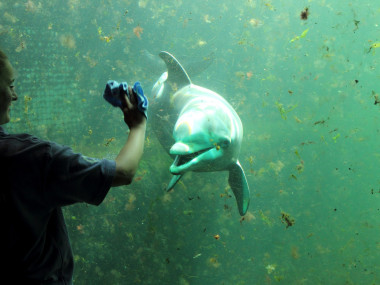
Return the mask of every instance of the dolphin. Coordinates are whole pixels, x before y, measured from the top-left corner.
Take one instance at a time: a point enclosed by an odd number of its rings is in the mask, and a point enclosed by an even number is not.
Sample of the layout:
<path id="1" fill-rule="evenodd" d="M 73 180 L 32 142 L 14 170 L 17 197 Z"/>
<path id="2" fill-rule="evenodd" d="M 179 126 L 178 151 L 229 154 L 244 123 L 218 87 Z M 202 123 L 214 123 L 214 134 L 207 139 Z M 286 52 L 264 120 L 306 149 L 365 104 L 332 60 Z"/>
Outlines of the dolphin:
<path id="1" fill-rule="evenodd" d="M 238 159 L 243 136 L 243 128 L 240 118 L 232 107 L 225 99 L 215 92 L 192 83 L 186 71 L 173 55 L 163 50 L 159 55 L 166 65 L 167 71 L 162 74 L 152 89 L 151 119 L 150 120 L 159 141 L 166 151 L 173 157 L 174 161 L 170 167 L 170 171 L 173 176 L 167 187 L 168 191 L 172 189 L 182 176 L 188 171 L 201 172 L 228 171 L 229 175 L 228 181 L 236 199 L 240 215 L 244 216 L 248 209 L 250 201 L 250 192 L 244 171 Z"/>

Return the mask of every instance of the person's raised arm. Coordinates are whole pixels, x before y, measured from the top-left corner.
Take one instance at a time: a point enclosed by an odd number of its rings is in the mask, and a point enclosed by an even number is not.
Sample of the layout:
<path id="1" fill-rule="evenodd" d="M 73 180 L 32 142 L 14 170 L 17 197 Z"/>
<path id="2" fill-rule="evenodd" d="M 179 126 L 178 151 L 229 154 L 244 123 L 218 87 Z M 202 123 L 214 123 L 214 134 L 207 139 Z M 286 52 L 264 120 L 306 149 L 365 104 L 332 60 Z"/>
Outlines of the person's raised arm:
<path id="1" fill-rule="evenodd" d="M 137 170 L 139 162 L 142 156 L 143 152 L 146 127 L 146 117 L 137 109 L 137 99 L 135 94 L 129 86 L 130 100 L 124 93 L 120 98 L 123 107 L 121 108 L 124 114 L 124 120 L 130 130 L 127 140 L 115 160 L 116 162 L 116 172 L 112 183 L 112 187 L 130 184 Z"/>

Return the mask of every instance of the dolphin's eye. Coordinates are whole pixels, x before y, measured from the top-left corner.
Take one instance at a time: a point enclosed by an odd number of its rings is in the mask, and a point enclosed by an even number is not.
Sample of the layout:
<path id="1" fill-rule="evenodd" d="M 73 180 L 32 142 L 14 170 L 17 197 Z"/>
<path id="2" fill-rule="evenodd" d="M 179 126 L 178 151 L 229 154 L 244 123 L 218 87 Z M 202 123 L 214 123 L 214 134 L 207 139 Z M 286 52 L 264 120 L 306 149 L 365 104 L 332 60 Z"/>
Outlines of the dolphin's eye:
<path id="1" fill-rule="evenodd" d="M 227 148 L 230 144 L 231 143 L 229 139 L 225 138 L 223 138 L 222 140 L 221 138 L 220 144 L 219 142 L 220 147 L 225 148 Z"/>

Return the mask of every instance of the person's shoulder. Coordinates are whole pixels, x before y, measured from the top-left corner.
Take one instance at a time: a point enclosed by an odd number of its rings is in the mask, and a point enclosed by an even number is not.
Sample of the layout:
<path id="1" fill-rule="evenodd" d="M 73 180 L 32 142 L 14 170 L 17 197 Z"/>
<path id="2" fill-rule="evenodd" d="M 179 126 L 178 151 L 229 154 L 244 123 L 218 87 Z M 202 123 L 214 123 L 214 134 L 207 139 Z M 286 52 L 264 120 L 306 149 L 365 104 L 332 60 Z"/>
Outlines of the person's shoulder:
<path id="1" fill-rule="evenodd" d="M 29 150 L 32 151 L 36 151 L 37 149 L 42 150 L 48 151 L 51 147 L 51 143 L 49 141 L 43 140 L 33 135 L 25 133 L 17 133 L 15 134 L 7 134 L 0 136 L 0 140 L 1 144 L 0 150 L 6 150 L 7 153 L 18 153 Z"/>
<path id="2" fill-rule="evenodd" d="M 25 141 L 29 140 L 35 142 L 40 140 L 39 138 L 33 135 L 26 133 L 18 133 L 14 134 L 9 134 L 9 138 L 12 139 L 20 140 Z"/>
<path id="3" fill-rule="evenodd" d="M 21 143 L 30 144 L 49 144 L 51 143 L 47 141 L 39 138 L 33 135 L 26 133 L 19 133 L 15 134 L 8 134 L 5 138 L 6 140 L 10 140 L 17 141 Z"/>
<path id="4" fill-rule="evenodd" d="M 41 143 L 46 144 L 50 144 L 50 142 L 46 140 L 41 139 L 36 136 L 26 133 L 8 133 L 1 128 L 0 129 L 0 139 L 2 143 L 10 142 L 22 144 L 37 144 Z"/>

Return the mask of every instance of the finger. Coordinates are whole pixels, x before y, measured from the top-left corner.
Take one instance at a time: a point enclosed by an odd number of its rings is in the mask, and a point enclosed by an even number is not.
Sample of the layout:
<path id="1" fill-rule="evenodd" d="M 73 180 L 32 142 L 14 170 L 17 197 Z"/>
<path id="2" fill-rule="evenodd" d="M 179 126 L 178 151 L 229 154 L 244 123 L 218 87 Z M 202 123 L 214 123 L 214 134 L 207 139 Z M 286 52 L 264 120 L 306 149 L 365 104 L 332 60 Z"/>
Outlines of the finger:
<path id="1" fill-rule="evenodd" d="M 126 94 L 122 94 L 121 96 L 120 94 L 120 100 L 122 104 L 122 109 L 128 107 L 128 96 L 127 98 Z"/>
<path id="2" fill-rule="evenodd" d="M 129 96 L 130 102 L 134 105 L 136 105 L 137 101 L 136 95 L 132 88 L 130 87 L 128 87 L 128 89 L 130 97 Z"/>
<path id="3" fill-rule="evenodd" d="M 122 110 L 125 112 L 129 110 L 133 109 L 134 106 L 133 105 L 130 100 L 126 94 L 123 94 L 121 97 L 122 105 L 122 107 L 123 105 Z"/>

